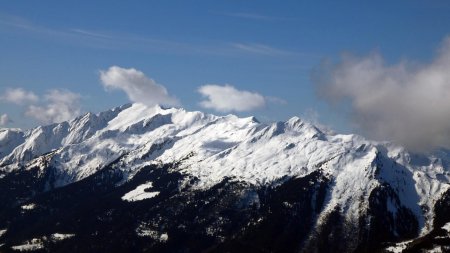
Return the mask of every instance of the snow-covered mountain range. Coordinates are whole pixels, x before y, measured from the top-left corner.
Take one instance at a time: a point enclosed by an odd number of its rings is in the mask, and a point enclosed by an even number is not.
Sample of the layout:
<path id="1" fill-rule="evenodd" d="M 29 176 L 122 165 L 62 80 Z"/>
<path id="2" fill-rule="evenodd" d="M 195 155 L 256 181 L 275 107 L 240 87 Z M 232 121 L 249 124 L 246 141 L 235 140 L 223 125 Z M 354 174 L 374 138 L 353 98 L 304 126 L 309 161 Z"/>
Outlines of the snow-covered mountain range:
<path id="1" fill-rule="evenodd" d="M 297 117 L 267 125 L 252 117 L 218 116 L 175 108 L 150 107 L 140 104 L 130 104 L 97 114 L 89 113 L 67 122 L 38 127 L 30 130 L 0 129 L 0 200 L 5 205 L 0 208 L 0 250 L 70 251 L 123 250 L 161 252 L 233 252 L 244 248 L 251 252 L 342 252 L 403 251 L 425 249 L 449 250 L 450 204 L 450 152 L 442 149 L 431 154 L 414 154 L 392 143 L 371 141 L 357 135 L 345 135 L 322 129 Z M 112 248 L 110 238 L 120 237 L 122 248 Z M 92 247 L 83 249 L 79 242 L 89 242 Z M 185 233 L 191 233 L 193 237 L 187 241 Z M 94 217 L 84 221 L 86 213 Z M 275 238 L 270 244 L 265 238 Z"/>

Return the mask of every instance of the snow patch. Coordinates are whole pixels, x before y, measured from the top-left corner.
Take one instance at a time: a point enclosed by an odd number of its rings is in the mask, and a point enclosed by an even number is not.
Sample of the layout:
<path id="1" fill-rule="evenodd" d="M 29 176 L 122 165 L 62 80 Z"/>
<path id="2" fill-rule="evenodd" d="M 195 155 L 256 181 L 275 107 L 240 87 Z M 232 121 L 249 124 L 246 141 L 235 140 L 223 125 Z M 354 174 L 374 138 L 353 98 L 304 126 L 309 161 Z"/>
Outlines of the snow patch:
<path id="1" fill-rule="evenodd" d="M 20 245 L 12 246 L 11 248 L 14 250 L 23 252 L 24 251 L 33 251 L 45 248 L 44 247 L 43 240 L 38 238 L 33 238 L 32 240 L 24 242 L 24 244 Z"/>
<path id="2" fill-rule="evenodd" d="M 407 241 L 401 242 L 387 248 L 386 249 L 387 252 L 396 253 L 402 253 L 412 241 L 413 240 L 409 240 Z"/>
<path id="3" fill-rule="evenodd" d="M 59 241 L 71 238 L 75 236 L 75 234 L 65 234 L 59 233 L 55 233 L 51 235 L 51 239 L 55 241 Z"/>
<path id="4" fill-rule="evenodd" d="M 449 234 L 450 232 L 450 222 L 447 223 L 441 228 L 447 231 Z"/>
<path id="5" fill-rule="evenodd" d="M 161 233 L 160 240 L 160 241 L 165 242 L 169 239 L 168 234 L 167 233 L 163 233 L 162 235 Z"/>
<path id="6" fill-rule="evenodd" d="M 435 246 L 433 249 L 429 250 L 427 250 L 427 253 L 442 253 L 447 251 L 443 251 L 441 246 Z"/>
<path id="7" fill-rule="evenodd" d="M 21 206 L 21 209 L 24 210 L 31 210 L 35 209 L 36 205 L 37 204 L 31 203 L 30 204 L 24 205 Z"/>
<path id="8" fill-rule="evenodd" d="M 149 237 L 157 241 L 162 242 L 166 242 L 169 238 L 168 234 L 166 233 L 162 233 L 152 229 L 146 224 L 143 223 L 139 225 L 139 226 L 136 230 L 137 235 L 141 237 Z"/>
<path id="9" fill-rule="evenodd" d="M 160 194 L 159 193 L 158 191 L 150 192 L 144 191 L 153 187 L 151 182 L 147 182 L 137 187 L 133 190 L 125 194 L 121 199 L 125 201 L 132 202 L 148 199 L 152 198 Z"/>
<path id="10" fill-rule="evenodd" d="M 44 236 L 40 238 L 34 238 L 30 240 L 24 242 L 23 244 L 10 247 L 14 250 L 19 251 L 34 251 L 39 250 L 44 248 L 44 242 L 52 241 L 55 242 L 60 241 L 71 238 L 75 236 L 75 234 L 74 234 L 53 233 L 50 237 Z"/>
<path id="11" fill-rule="evenodd" d="M 0 229 L 0 237 L 2 237 L 7 231 L 7 229 Z"/>

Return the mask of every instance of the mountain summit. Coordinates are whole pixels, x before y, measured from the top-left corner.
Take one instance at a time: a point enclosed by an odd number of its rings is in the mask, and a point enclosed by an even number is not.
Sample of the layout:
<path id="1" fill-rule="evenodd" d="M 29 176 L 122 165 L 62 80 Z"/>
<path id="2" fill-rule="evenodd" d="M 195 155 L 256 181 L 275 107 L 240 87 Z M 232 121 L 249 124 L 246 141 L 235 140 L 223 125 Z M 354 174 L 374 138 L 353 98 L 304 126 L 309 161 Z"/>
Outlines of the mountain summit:
<path id="1" fill-rule="evenodd" d="M 266 124 L 258 122 L 254 117 L 242 118 L 232 115 L 218 116 L 175 108 L 150 107 L 140 104 L 129 104 L 96 114 L 89 113 L 67 122 L 38 127 L 24 131 L 16 129 L 0 129 L 0 250 L 6 252 L 20 250 L 43 252 L 311 252 L 414 252 L 424 249 L 450 250 L 450 152 L 442 150 L 433 154 L 414 154 L 397 145 L 367 140 L 360 136 L 330 133 L 296 117 L 284 122 Z"/>

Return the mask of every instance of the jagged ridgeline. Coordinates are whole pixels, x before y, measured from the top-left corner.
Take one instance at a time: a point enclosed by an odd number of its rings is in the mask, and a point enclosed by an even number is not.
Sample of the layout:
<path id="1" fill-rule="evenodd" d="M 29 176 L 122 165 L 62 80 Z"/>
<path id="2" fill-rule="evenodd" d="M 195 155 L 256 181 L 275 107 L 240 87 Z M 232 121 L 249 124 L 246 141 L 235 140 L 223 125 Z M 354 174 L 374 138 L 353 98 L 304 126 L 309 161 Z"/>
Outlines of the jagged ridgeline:
<path id="1" fill-rule="evenodd" d="M 321 129 L 296 117 L 284 122 L 269 124 L 260 123 L 254 117 L 217 116 L 174 108 L 149 107 L 134 103 L 97 114 L 88 113 L 73 120 L 23 131 L 18 129 L 0 129 L 0 252 L 30 251 L 35 252 L 415 252 L 430 250 L 450 251 L 450 154 L 445 149 L 426 155 L 410 153 L 397 145 L 371 141 L 357 135 L 344 135 Z"/>

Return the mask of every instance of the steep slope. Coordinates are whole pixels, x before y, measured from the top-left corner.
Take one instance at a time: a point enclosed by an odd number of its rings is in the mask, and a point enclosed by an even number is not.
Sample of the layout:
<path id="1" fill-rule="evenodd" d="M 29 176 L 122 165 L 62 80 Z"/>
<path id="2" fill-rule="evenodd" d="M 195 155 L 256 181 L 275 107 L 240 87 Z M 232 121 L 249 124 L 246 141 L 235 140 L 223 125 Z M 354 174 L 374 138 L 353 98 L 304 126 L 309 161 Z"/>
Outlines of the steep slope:
<path id="1" fill-rule="evenodd" d="M 38 250 L 74 251 L 71 244 L 82 241 L 90 242 L 93 248 L 77 249 L 84 251 L 105 250 L 119 242 L 123 250 L 159 251 L 164 252 L 234 251 L 241 247 L 256 252 L 370 252 L 385 249 L 389 244 L 426 235 L 450 222 L 450 217 L 445 217 L 450 178 L 448 153 L 442 151 L 429 155 L 412 154 L 394 144 L 373 142 L 356 135 L 341 135 L 322 130 L 296 117 L 284 122 L 263 125 L 254 118 L 241 118 L 231 115 L 221 117 L 174 108 L 148 107 L 141 104 L 131 104 L 97 114 L 88 113 L 69 122 L 40 127 L 26 131 L 6 129 L 0 131 L 0 201 L 6 205 L 0 210 L 0 230 L 4 231 L 0 238 L 5 250 L 27 241 Z M 64 232 L 73 235 L 62 241 L 50 239 L 52 234 Z"/>

